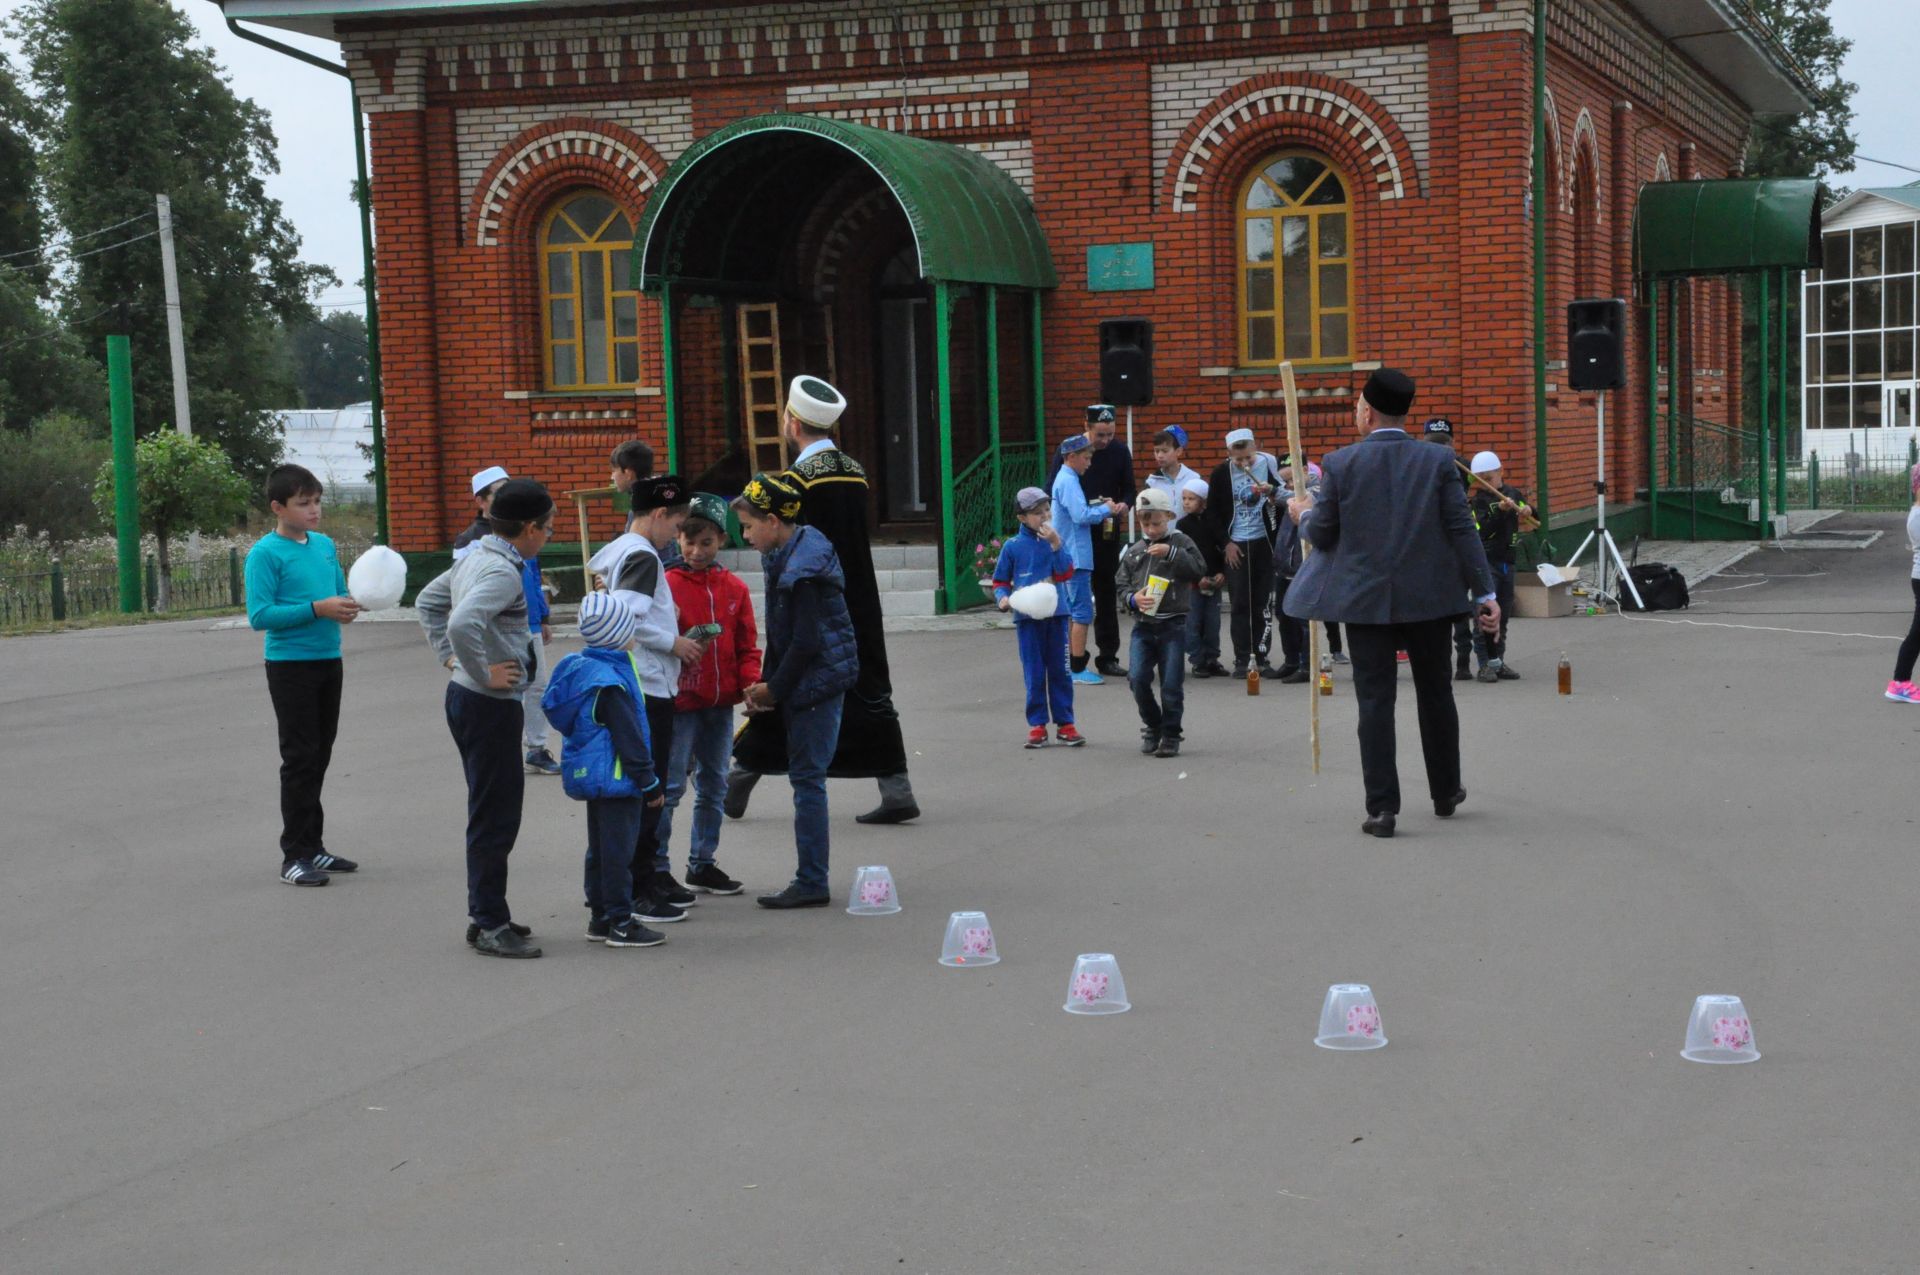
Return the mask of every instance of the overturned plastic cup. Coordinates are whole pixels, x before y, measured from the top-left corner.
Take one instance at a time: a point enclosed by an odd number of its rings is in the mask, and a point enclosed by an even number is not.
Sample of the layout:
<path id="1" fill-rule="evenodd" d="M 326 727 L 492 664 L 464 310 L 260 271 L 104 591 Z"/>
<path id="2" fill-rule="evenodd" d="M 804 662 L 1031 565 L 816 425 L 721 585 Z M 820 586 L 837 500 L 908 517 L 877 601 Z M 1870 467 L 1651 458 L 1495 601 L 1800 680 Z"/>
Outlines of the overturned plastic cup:
<path id="1" fill-rule="evenodd" d="M 972 967 L 989 965 L 999 962 L 1000 956 L 987 915 L 978 911 L 964 911 L 951 914 L 939 960 L 942 965 L 953 967 Z"/>
<path id="2" fill-rule="evenodd" d="M 849 895 L 847 913 L 855 915 L 886 915 L 900 912 L 902 908 L 894 882 L 888 867 L 881 865 L 857 867 Z"/>
<path id="3" fill-rule="evenodd" d="M 1740 997 L 1721 994 L 1697 996 L 1688 1025 L 1682 1056 L 1689 1061 L 1718 1064 L 1746 1063 L 1760 1059 L 1750 1018 Z"/>
<path id="4" fill-rule="evenodd" d="M 1319 1027 L 1314 1043 L 1323 1048 L 1337 1050 L 1367 1050 L 1381 1048 L 1387 1044 L 1380 1012 L 1371 988 L 1364 984 L 1336 984 L 1329 987 L 1323 1006 Z"/>
<path id="5" fill-rule="evenodd" d="M 1078 955 L 1071 975 L 1065 1010 L 1070 1013 L 1084 1015 L 1103 1015 L 1123 1013 L 1131 1008 L 1116 959 L 1112 954 L 1093 953 Z"/>

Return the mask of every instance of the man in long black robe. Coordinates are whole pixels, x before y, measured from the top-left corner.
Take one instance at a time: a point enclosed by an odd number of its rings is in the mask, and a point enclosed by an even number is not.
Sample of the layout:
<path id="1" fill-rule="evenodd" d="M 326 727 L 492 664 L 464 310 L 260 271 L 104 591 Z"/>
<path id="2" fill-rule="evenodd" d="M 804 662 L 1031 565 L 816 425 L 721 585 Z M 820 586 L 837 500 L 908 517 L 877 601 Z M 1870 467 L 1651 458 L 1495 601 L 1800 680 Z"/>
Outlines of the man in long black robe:
<path id="1" fill-rule="evenodd" d="M 898 714 L 893 705 L 881 602 L 873 566 L 868 517 L 868 482 L 862 466 L 833 443 L 833 428 L 845 406 L 845 398 L 819 378 L 801 376 L 793 381 L 783 427 L 797 452 L 790 474 L 803 492 L 801 522 L 822 531 L 835 548 L 846 580 L 845 597 L 855 632 L 860 667 L 857 683 L 845 697 L 838 745 L 827 775 L 834 778 L 877 778 L 882 804 L 857 818 L 860 823 L 891 825 L 920 817 L 911 786 Z M 729 817 L 740 818 L 760 773 L 783 773 L 787 767 L 784 734 L 776 713 L 752 716 L 737 740 L 725 809 Z"/>

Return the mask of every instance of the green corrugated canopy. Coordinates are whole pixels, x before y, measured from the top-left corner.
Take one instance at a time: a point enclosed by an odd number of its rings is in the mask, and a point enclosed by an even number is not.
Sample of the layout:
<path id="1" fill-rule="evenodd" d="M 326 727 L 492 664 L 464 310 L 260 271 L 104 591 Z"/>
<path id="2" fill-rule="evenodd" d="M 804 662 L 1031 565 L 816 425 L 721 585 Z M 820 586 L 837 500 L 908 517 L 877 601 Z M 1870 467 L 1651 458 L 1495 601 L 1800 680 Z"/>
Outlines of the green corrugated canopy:
<path id="1" fill-rule="evenodd" d="M 1649 183 L 1641 187 L 1633 221 L 1635 270 L 1640 276 L 1725 274 L 1772 268 L 1808 269 L 1819 265 L 1820 208 L 1817 182 L 1811 179 L 1727 179 Z"/>
<path id="2" fill-rule="evenodd" d="M 985 157 L 964 147 L 822 117 L 777 112 L 740 119 L 708 135 L 679 156 L 650 197 L 634 243 L 634 286 L 652 291 L 668 283 L 725 281 L 762 284 L 773 280 L 795 211 L 808 209 L 855 164 L 863 165 L 888 187 L 911 225 L 921 278 L 1038 289 L 1056 287 L 1057 279 L 1047 242 L 1026 195 L 1007 173 Z"/>

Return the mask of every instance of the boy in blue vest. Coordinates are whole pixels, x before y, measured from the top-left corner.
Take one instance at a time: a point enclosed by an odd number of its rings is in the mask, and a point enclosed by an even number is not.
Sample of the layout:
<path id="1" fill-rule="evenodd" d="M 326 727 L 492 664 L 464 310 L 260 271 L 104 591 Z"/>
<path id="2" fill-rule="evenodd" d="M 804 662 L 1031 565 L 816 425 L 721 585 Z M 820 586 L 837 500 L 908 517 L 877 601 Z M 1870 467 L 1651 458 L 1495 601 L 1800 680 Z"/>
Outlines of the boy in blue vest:
<path id="1" fill-rule="evenodd" d="M 325 886 L 333 873 L 352 873 L 359 865 L 325 850 L 320 794 L 336 736 L 343 683 L 340 626 L 355 619 L 361 609 L 347 594 L 346 580 L 331 538 L 318 532 L 324 488 L 315 475 L 298 465 L 281 465 L 271 472 L 266 492 L 277 526 L 250 549 L 244 571 L 250 627 L 264 633 L 266 677 L 277 723 L 281 759 L 280 778 L 282 881 L 294 885 Z"/>
<path id="2" fill-rule="evenodd" d="M 859 658 L 852 622 L 844 594 L 844 574 L 831 541 L 818 528 L 797 525 L 803 498 L 802 489 L 785 475 L 758 474 L 732 503 L 747 543 L 763 554 L 767 643 L 762 680 L 743 689 L 744 710 L 752 715 L 780 709 L 785 723 L 789 778 L 794 794 L 797 871 L 793 882 L 779 893 L 758 897 L 759 905 L 773 909 L 824 907 L 830 900 L 827 874 L 829 859 L 828 812 L 825 778 L 837 744 L 844 696 L 858 678 Z"/>
<path id="3" fill-rule="evenodd" d="M 1050 709 L 1060 744 L 1074 748 L 1086 743 L 1074 725 L 1073 686 L 1068 669 L 1068 611 L 1064 587 L 1074 577 L 1074 563 L 1060 536 L 1050 524 L 1051 502 L 1045 490 L 1031 486 L 1016 493 L 1015 506 L 1019 530 L 1004 544 L 994 570 L 993 589 L 999 610 L 1009 611 L 1011 592 L 1039 582 L 1052 582 L 1058 597 L 1052 614 L 1045 619 L 1017 615 L 1015 625 L 1026 690 L 1026 712 L 1030 729 L 1025 748 L 1045 748 Z"/>
<path id="4" fill-rule="evenodd" d="M 630 607 L 610 594 L 595 592 L 582 599 L 578 625 L 587 649 L 565 656 L 552 670 L 543 703 L 549 718 L 565 735 L 563 785 L 568 797 L 587 802 L 588 824 L 584 873 L 586 904 L 591 914 L 585 937 L 613 948 L 658 946 L 665 941 L 662 934 L 645 926 L 635 914 L 632 865 L 648 808 L 660 809 L 665 798 L 655 770 L 637 670 L 629 650 L 639 625 Z"/>

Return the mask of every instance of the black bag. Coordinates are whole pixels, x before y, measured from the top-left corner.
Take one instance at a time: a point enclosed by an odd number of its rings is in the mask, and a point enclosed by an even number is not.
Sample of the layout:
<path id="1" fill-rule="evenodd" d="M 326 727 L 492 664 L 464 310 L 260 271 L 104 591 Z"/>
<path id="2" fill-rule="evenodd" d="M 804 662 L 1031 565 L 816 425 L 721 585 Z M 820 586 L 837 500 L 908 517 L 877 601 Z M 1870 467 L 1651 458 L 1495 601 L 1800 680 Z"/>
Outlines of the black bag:
<path id="1" fill-rule="evenodd" d="M 1622 583 L 1618 590 L 1618 602 L 1622 611 L 1652 611 L 1687 608 L 1690 603 L 1688 584 L 1678 568 L 1662 563 L 1639 564 L 1635 561 L 1628 573 L 1641 600 L 1641 605 L 1635 605 L 1633 593 Z"/>

